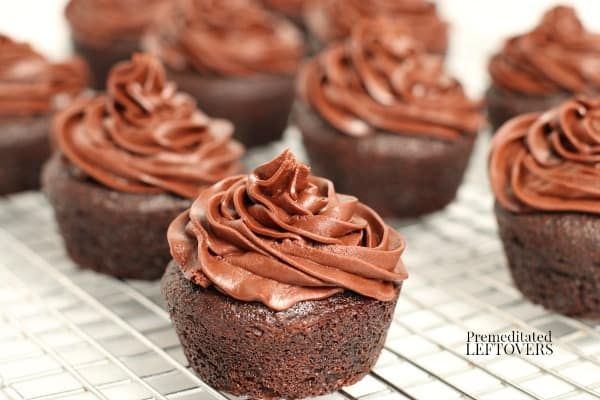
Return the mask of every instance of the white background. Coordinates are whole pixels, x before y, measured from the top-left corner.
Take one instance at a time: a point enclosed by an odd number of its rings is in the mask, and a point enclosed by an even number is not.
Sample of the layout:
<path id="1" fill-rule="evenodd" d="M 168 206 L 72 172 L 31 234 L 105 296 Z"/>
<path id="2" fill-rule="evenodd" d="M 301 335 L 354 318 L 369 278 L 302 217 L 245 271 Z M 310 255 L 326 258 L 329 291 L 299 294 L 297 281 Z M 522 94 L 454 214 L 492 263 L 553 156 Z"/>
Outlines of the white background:
<path id="1" fill-rule="evenodd" d="M 587 28 L 600 33 L 600 0 L 572 0 L 568 1 L 544 0 L 439 0 L 438 3 L 442 13 L 451 24 L 451 49 L 448 61 L 450 69 L 461 79 L 471 94 L 478 96 L 487 84 L 486 66 L 489 55 L 500 46 L 502 39 L 508 36 L 531 28 L 540 18 L 544 10 L 558 3 L 574 5 Z M 52 58 L 60 58 L 70 53 L 68 31 L 62 11 L 67 0 L 0 0 L 0 32 L 9 34 L 19 39 L 30 41 L 41 51 Z"/>

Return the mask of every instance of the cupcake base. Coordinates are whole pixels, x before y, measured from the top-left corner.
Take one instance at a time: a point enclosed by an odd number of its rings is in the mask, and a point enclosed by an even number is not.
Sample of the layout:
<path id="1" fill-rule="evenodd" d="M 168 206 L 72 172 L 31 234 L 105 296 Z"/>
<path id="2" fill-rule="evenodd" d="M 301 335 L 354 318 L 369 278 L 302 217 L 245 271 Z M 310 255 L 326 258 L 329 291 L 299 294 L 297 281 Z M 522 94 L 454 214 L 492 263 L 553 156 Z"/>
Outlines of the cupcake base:
<path id="1" fill-rule="evenodd" d="M 55 216 L 69 256 L 81 267 L 121 278 L 141 279 L 150 280 L 160 278 L 170 258 L 170 253 L 166 233 L 169 223 L 189 206 L 191 202 L 169 195 L 153 195 L 124 193 L 105 188 L 93 182 L 74 177 L 66 163 L 56 154 L 46 165 L 43 172 L 43 188 L 55 212 Z"/>
<path id="2" fill-rule="evenodd" d="M 286 127 L 294 96 L 294 76 L 266 76 L 247 78 L 221 77 L 205 77 L 194 71 L 169 71 L 170 78 L 177 83 L 179 88 L 195 97 L 201 110 L 212 117 L 229 119 L 235 126 L 234 136 L 247 147 L 260 146 L 280 139 Z"/>
<path id="3" fill-rule="evenodd" d="M 598 246 L 598 232 L 600 232 L 600 219 L 592 215 L 573 213 L 551 213 L 517 214 L 508 211 L 497 204 L 495 210 L 500 234 L 514 283 L 521 292 L 530 300 L 547 308 L 570 316 L 596 319 L 600 318 L 600 246 Z"/>
<path id="4" fill-rule="evenodd" d="M 110 70 L 117 62 L 129 59 L 133 53 L 139 50 L 139 45 L 137 40 L 129 39 L 113 43 L 109 46 L 103 47 L 96 47 L 92 46 L 73 38 L 72 40 L 75 51 L 79 55 L 86 61 L 90 68 L 93 78 L 91 83 L 93 88 L 100 90 L 104 89 Z"/>
<path id="5" fill-rule="evenodd" d="M 453 142 L 444 141 L 423 137 L 386 133 L 377 133 L 368 137 L 358 139 L 337 131 L 332 127 L 303 102 L 297 102 L 294 111 L 295 120 L 302 133 L 304 143 L 314 173 L 332 179 L 339 193 L 348 193 L 356 196 L 383 216 L 401 218 L 417 217 L 443 208 L 453 200 L 464 175 L 474 144 L 475 136 L 464 136 Z"/>
<path id="6" fill-rule="evenodd" d="M 494 133 L 507 121 L 519 115 L 532 112 L 540 112 L 545 111 L 561 103 L 570 97 L 570 94 L 563 93 L 546 96 L 530 96 L 503 90 L 492 85 L 486 92 L 486 101 L 488 113 L 488 119 Z"/>
<path id="7" fill-rule="evenodd" d="M 50 154 L 49 127 L 51 117 L 45 116 L 0 118 L 0 196 L 21 191 L 40 189 L 40 172 L 43 164 L 48 158 Z"/>
<path id="8" fill-rule="evenodd" d="M 222 294 L 212 287 L 205 289 L 186 280 L 176 262 L 170 262 L 162 281 L 162 288 L 172 320 L 190 365 L 205 382 L 218 389 L 252 398 L 278 398 L 295 399 L 324 394 L 356 382 L 369 372 L 382 349 L 397 301 L 382 302 L 347 292 L 322 300 L 302 302 L 285 311 L 275 312 L 258 302 L 241 302 Z"/>

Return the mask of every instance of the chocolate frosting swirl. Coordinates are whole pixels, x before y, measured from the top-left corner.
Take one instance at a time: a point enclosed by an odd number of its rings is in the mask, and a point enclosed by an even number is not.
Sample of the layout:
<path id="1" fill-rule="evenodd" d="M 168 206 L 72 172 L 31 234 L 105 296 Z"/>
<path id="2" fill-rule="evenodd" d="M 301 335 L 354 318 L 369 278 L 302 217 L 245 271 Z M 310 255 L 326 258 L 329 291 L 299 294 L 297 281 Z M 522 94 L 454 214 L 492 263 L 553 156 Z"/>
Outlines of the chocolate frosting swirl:
<path id="1" fill-rule="evenodd" d="M 310 30 L 321 42 L 326 43 L 347 37 L 351 32 L 352 28 L 361 20 L 365 18 L 375 18 L 383 16 L 394 20 L 396 24 L 403 27 L 408 33 L 424 44 L 428 51 L 441 54 L 445 52 L 448 44 L 448 26 L 438 15 L 436 5 L 428 0 L 313 0 L 307 2 L 305 9 L 306 21 Z"/>
<path id="2" fill-rule="evenodd" d="M 74 58 L 61 63 L 52 63 L 34 50 L 27 44 L 14 41 L 10 38 L 0 34 L 0 116 L 27 116 L 48 114 L 65 105 L 71 97 L 82 91 L 86 86 L 88 78 L 88 69 L 84 62 L 78 58 Z"/>
<path id="3" fill-rule="evenodd" d="M 119 191 L 135 193 L 160 193 L 167 192 L 193 199 L 201 189 L 225 177 L 240 172 L 239 160 L 243 152 L 242 146 L 231 138 L 234 128 L 228 121 L 209 118 L 198 110 L 194 101 L 190 96 L 176 91 L 175 84 L 166 81 L 164 69 L 158 60 L 148 54 L 135 54 L 131 61 L 118 63 L 111 71 L 107 82 L 108 94 L 81 99 L 55 118 L 54 134 L 61 152 L 79 169 L 88 176 L 108 187 Z"/>
<path id="4" fill-rule="evenodd" d="M 569 93 L 598 93 L 600 89 L 600 35 L 587 32 L 571 7 L 559 6 L 547 11 L 540 24 L 531 32 L 508 39 L 502 50 L 491 58 L 489 69 L 494 85 L 509 91 L 533 95 L 541 95 L 564 92 Z"/>
<path id="5" fill-rule="evenodd" d="M 492 188 L 497 200 L 503 208 L 516 213 L 539 211 L 564 211 L 600 214 L 600 99 L 575 98 L 545 113 L 532 113 L 517 117 L 506 123 L 493 138 L 489 169 Z"/>
<path id="6" fill-rule="evenodd" d="M 231 76 L 246 76 L 260 74 L 277 74 L 286 75 L 293 74 L 297 69 L 303 53 L 303 42 L 301 34 L 295 26 L 284 18 L 268 11 L 260 4 L 252 0 L 183 0 L 172 11 L 172 15 L 153 29 L 145 39 L 145 46 L 152 52 L 156 54 L 171 68 L 175 70 L 193 69 L 208 75 Z"/>
<path id="7" fill-rule="evenodd" d="M 115 42 L 126 40 L 138 40 L 151 24 L 168 10 L 171 0 L 70 0 L 65 10 L 65 15 L 71 26 L 74 35 L 76 39 L 87 44 L 99 47 L 109 46 Z"/>
<path id="8" fill-rule="evenodd" d="M 465 95 L 460 83 L 444 72 L 442 57 L 424 53 L 420 44 L 406 34 L 405 30 L 389 19 L 362 20 L 353 30 L 347 41 L 333 44 L 304 66 L 299 77 L 299 90 L 302 98 L 312 106 L 324 119 L 341 132 L 358 137 L 363 137 L 379 130 L 396 133 L 423 135 L 446 140 L 454 140 L 465 134 L 474 134 L 482 123 L 481 104 L 469 100 Z"/>
<path id="9" fill-rule="evenodd" d="M 167 233 L 172 255 L 186 277 L 203 288 L 213 285 L 220 291 L 238 300 L 262 302 L 273 310 L 284 310 L 301 301 L 322 299 L 347 290 L 382 301 L 395 299 L 397 287 L 408 276 L 400 258 L 405 246 L 399 234 L 384 223 L 376 213 L 353 197 L 336 193 L 332 182 L 322 178 L 311 176 L 307 166 L 297 161 L 288 150 L 277 158 L 257 168 L 250 175 L 227 178 L 202 192 L 190 209 L 174 220 Z"/>

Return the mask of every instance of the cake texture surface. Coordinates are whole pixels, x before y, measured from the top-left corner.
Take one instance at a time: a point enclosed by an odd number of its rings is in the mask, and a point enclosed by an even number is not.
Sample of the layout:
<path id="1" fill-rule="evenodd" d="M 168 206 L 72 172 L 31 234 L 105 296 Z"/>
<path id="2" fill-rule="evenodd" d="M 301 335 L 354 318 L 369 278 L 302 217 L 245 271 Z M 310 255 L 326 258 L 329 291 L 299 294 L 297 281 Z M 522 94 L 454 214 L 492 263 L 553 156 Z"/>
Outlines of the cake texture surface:
<path id="1" fill-rule="evenodd" d="M 59 63 L 50 61 L 26 43 L 16 41 L 7 36 L 0 34 L 0 195 L 40 188 L 39 178 L 42 165 L 50 155 L 50 147 L 49 134 L 52 114 L 64 107 L 87 86 L 88 70 L 84 62 L 76 57 Z"/>
<path id="2" fill-rule="evenodd" d="M 108 80 L 106 93 L 79 99 L 57 116 L 54 121 L 53 134 L 58 154 L 47 166 L 44 178 L 44 188 L 56 212 L 56 217 L 69 254 L 83 267 L 121 277 L 147 279 L 156 279 L 160 277 L 169 258 L 165 235 L 169 222 L 185 209 L 200 191 L 226 176 L 238 173 L 241 168 L 242 145 L 232 139 L 233 125 L 228 121 L 210 118 L 199 110 L 191 97 L 177 90 L 175 85 L 167 80 L 164 69 L 157 59 L 147 54 L 135 54 L 131 61 L 121 63 L 114 67 Z"/>
<path id="3" fill-rule="evenodd" d="M 505 124 L 493 139 L 489 170 L 492 187 L 496 200 L 496 215 L 509 266 L 516 286 L 531 300 L 553 310 L 572 316 L 595 318 L 599 317 L 600 269 L 600 253 L 598 243 L 600 200 L 598 185 L 600 178 L 600 101 L 588 98 L 574 98 L 544 113 L 531 113 L 513 119 Z"/>
<path id="4" fill-rule="evenodd" d="M 310 174 L 309 168 L 296 160 L 288 150 L 278 157 L 258 167 L 249 174 L 227 178 L 201 193 L 189 209 L 173 221 L 167 233 L 173 259 L 162 281 L 162 288 L 171 317 L 191 365 L 202 378 L 214 387 L 234 394 L 262 398 L 299 398 L 327 393 L 358 380 L 369 371 L 382 348 L 402 282 L 408 276 L 400 258 L 405 246 L 401 236 L 383 222 L 379 215 L 352 196 L 337 193 L 331 181 Z"/>
<path id="5" fill-rule="evenodd" d="M 69 25 L 74 49 L 80 55 L 89 63 L 92 71 L 94 88 L 99 89 L 104 88 L 110 70 L 117 62 L 127 60 L 137 51 L 141 50 L 140 41 L 145 31 L 172 6 L 172 0 L 70 0 L 65 9 L 65 16 Z"/>
<path id="6" fill-rule="evenodd" d="M 600 34 L 586 30 L 573 8 L 564 6 L 557 6 L 547 11 L 538 25 L 532 31 L 509 38 L 498 53 L 494 54 L 489 63 L 489 71 L 492 82 L 486 97 L 490 122 L 494 131 L 511 118 L 524 113 L 545 111 L 578 94 L 594 96 L 600 94 L 600 75 L 598 67 L 600 63 Z"/>
<path id="7" fill-rule="evenodd" d="M 304 53 L 304 41 L 302 33 L 293 23 L 283 16 L 271 11 L 256 0 L 190 0 L 173 7 L 170 13 L 149 31 L 144 40 L 145 49 L 159 57 L 168 68 L 170 77 L 184 90 L 195 97 L 200 107 L 212 116 L 229 119 L 236 127 L 236 136 L 246 147 L 263 145 L 279 139 L 287 125 L 288 117 L 294 97 L 294 79 Z"/>
<path id="8" fill-rule="evenodd" d="M 342 192 L 353 193 L 385 216 L 402 218 L 415 217 L 441 209 L 453 200 L 468 163 L 477 133 L 483 123 L 482 104 L 467 97 L 460 83 L 445 71 L 443 57 L 426 53 L 422 45 L 407 34 L 406 30 L 389 18 L 380 18 L 373 20 L 364 20 L 357 24 L 347 40 L 330 45 L 303 66 L 298 81 L 298 98 L 294 112 L 294 119 L 301 131 L 304 143 L 315 172 L 333 180 Z"/>

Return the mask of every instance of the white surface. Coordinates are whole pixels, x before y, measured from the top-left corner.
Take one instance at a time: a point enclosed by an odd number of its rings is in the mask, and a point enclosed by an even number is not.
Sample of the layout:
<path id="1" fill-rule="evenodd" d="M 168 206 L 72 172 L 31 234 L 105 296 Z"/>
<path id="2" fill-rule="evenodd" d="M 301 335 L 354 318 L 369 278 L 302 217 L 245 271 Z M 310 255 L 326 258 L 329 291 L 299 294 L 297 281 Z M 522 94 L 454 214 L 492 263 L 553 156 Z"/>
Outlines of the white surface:
<path id="1" fill-rule="evenodd" d="M 70 54 L 69 34 L 63 10 L 67 0 L 0 0 L 0 33 L 7 34 L 17 39 L 30 42 L 37 49 L 53 59 L 60 59 Z"/>

